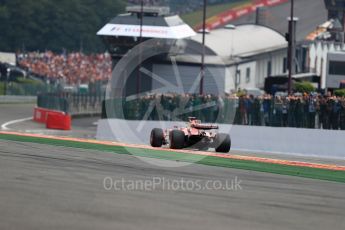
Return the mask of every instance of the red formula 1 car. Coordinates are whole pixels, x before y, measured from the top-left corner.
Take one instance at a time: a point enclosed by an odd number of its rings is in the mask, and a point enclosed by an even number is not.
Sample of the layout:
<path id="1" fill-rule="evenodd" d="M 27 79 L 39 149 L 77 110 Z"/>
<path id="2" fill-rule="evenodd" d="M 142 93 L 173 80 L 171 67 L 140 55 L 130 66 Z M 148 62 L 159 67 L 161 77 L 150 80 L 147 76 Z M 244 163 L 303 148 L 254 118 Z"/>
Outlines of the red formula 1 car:
<path id="1" fill-rule="evenodd" d="M 219 126 L 207 124 L 202 124 L 200 120 L 198 120 L 194 117 L 190 117 L 189 122 L 187 127 L 170 129 L 165 130 L 157 128 L 153 129 L 150 136 L 150 143 L 152 147 L 161 147 L 164 145 L 168 145 L 172 149 L 180 149 L 189 147 L 196 148 L 201 150 L 205 150 L 209 148 L 215 148 L 216 152 L 221 152 L 226 153 L 230 151 L 231 145 L 231 140 L 229 134 L 218 133 L 212 130 L 218 130 Z"/>

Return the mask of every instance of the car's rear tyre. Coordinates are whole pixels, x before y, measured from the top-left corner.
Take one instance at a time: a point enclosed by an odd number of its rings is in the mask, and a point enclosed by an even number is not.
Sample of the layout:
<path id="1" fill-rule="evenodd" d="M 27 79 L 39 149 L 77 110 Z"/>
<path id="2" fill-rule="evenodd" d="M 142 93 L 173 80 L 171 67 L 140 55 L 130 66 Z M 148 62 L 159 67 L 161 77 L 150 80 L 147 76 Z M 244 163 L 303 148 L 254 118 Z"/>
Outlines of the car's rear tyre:
<path id="1" fill-rule="evenodd" d="M 228 153 L 230 150 L 231 146 L 231 142 L 230 135 L 228 134 L 218 133 L 215 139 L 215 148 L 216 152 Z"/>
<path id="2" fill-rule="evenodd" d="M 161 147 L 163 145 L 164 137 L 164 133 L 162 129 L 156 128 L 151 131 L 150 139 L 150 143 L 152 147 Z"/>
<path id="3" fill-rule="evenodd" d="M 170 148 L 173 149 L 180 149 L 184 148 L 185 144 L 185 135 L 183 131 L 179 130 L 172 130 L 170 133 Z"/>

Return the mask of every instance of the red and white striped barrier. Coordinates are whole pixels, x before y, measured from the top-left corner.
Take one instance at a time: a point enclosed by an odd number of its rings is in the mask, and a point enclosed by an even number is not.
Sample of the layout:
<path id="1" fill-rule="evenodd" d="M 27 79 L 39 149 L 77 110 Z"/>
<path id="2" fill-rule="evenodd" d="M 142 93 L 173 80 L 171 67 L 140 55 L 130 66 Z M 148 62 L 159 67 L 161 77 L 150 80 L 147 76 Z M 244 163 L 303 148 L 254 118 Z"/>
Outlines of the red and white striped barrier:
<path id="1" fill-rule="evenodd" d="M 208 19 L 206 23 L 206 27 L 208 30 L 212 30 L 219 27 L 224 25 L 236 19 L 249 14 L 255 12 L 258 7 L 263 7 L 265 6 L 270 7 L 285 3 L 289 1 L 290 0 L 254 0 L 252 3 L 243 5 L 226 11 L 210 18 Z M 200 24 L 195 27 L 196 31 L 202 29 L 203 24 Z"/>

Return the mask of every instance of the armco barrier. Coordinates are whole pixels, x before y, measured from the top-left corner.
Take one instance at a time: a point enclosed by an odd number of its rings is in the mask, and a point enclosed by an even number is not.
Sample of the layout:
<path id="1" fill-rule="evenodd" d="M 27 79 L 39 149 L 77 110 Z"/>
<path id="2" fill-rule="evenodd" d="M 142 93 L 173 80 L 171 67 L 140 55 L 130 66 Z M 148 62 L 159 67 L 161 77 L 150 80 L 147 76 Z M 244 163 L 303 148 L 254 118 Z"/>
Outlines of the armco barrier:
<path id="1" fill-rule="evenodd" d="M 261 127 L 249 126 L 225 125 L 220 124 L 220 132 L 226 132 L 230 130 L 230 134 L 232 139 L 232 149 L 237 150 L 251 152 L 260 152 L 309 156 L 315 156 L 325 158 L 338 158 L 345 159 L 345 131 L 325 130 L 308 129 L 286 128 Z M 146 121 L 141 123 L 141 121 L 132 121 L 116 119 L 103 119 L 98 122 L 97 135 L 97 139 L 102 140 L 113 140 L 126 143 L 135 144 L 149 144 L 149 139 L 151 130 L 158 127 L 171 128 L 175 126 L 185 126 L 185 122 Z"/>
<path id="2" fill-rule="evenodd" d="M 50 129 L 65 130 L 71 130 L 71 117 L 70 115 L 54 113 L 48 113 L 46 125 L 46 128 Z"/>
<path id="3" fill-rule="evenodd" d="M 25 96 L 7 95 L 1 95 L 0 98 L 0 104 L 3 103 L 8 104 L 12 104 L 12 103 L 16 104 L 29 103 L 33 103 L 35 102 L 37 97 L 33 96 Z"/>

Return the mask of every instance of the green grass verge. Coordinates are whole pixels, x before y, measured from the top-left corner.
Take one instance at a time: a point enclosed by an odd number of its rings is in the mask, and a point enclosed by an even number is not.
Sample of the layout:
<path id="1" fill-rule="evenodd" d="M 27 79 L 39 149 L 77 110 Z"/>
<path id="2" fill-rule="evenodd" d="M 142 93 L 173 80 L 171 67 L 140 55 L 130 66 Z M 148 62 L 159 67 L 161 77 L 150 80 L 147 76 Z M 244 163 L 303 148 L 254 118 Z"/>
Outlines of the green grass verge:
<path id="1" fill-rule="evenodd" d="M 169 152 L 157 150 L 152 150 L 136 148 L 130 148 L 118 146 L 109 146 L 100 144 L 84 143 L 74 141 L 56 140 L 47 138 L 29 137 L 7 134 L 0 134 L 0 139 L 5 140 L 34 143 L 76 148 L 82 149 L 103 151 L 104 152 L 110 152 L 118 154 L 124 154 L 151 158 L 168 160 L 186 162 L 195 162 L 198 164 L 213 166 L 248 170 L 293 176 L 339 182 L 345 183 L 345 171 L 336 171 L 324 169 L 318 169 L 305 167 L 281 165 L 251 161 L 242 160 L 228 159 L 210 156 L 204 158 L 200 160 L 200 156 L 192 154 L 175 152 Z"/>
<path id="2" fill-rule="evenodd" d="M 234 2 L 230 3 L 220 4 L 209 6 L 207 9 L 207 18 L 210 18 L 223 12 L 230 9 L 243 4 L 249 3 L 252 1 L 250 0 L 241 0 Z M 200 10 L 186 14 L 180 16 L 186 23 L 192 27 L 194 27 L 202 22 L 202 18 L 203 12 L 201 8 Z"/>

